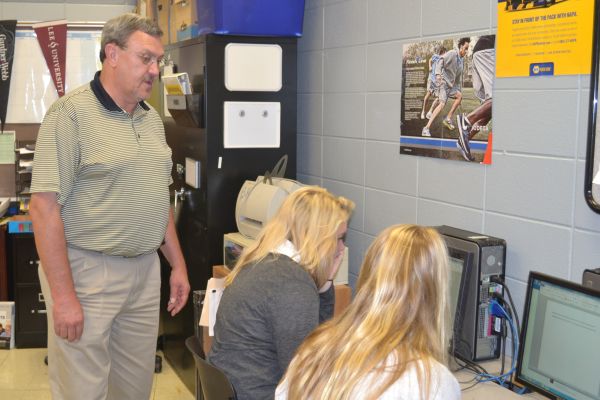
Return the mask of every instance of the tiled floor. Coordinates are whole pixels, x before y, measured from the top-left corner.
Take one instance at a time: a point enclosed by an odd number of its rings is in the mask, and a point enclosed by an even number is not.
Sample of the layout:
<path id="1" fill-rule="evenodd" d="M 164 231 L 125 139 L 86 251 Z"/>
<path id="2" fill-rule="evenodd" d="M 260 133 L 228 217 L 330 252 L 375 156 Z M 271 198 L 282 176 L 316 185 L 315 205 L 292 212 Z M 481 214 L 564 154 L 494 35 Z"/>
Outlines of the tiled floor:
<path id="1" fill-rule="evenodd" d="M 48 382 L 47 367 L 44 363 L 44 358 L 46 354 L 46 349 L 13 349 L 11 350 L 0 350 L 0 399 L 13 400 L 51 400 Z M 151 400 L 194 400 L 195 397 L 180 380 L 163 356 L 162 372 L 154 375 L 154 379 Z"/>

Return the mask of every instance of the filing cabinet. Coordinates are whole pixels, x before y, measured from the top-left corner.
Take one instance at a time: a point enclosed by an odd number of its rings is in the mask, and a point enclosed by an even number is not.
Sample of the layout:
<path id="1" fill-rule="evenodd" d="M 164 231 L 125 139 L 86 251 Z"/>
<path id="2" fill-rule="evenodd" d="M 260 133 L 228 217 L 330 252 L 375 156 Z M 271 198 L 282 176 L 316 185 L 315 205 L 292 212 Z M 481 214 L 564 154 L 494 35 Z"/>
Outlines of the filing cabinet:
<path id="1" fill-rule="evenodd" d="M 12 279 L 12 292 L 14 297 L 16 318 L 15 331 L 15 347 L 21 348 L 47 347 L 47 324 L 45 303 L 41 290 L 38 274 L 39 259 L 35 246 L 33 233 L 16 233 L 8 235 L 8 261 Z"/>

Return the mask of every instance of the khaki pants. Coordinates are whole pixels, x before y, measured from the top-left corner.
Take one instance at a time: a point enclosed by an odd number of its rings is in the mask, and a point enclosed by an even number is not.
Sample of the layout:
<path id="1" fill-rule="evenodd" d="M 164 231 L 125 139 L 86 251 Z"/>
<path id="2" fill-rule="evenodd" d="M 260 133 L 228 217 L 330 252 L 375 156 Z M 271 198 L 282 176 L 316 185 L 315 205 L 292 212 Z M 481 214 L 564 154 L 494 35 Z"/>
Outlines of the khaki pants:
<path id="1" fill-rule="evenodd" d="M 53 302 L 43 269 L 39 267 L 39 274 L 46 305 L 48 321 L 48 353 L 50 386 L 53 400 L 103 400 L 107 399 L 122 400 L 143 400 L 149 398 L 152 387 L 159 315 L 160 291 L 160 262 L 156 253 L 130 258 L 108 256 L 100 253 L 69 248 L 68 254 L 77 295 L 82 306 L 84 315 L 84 326 L 81 340 L 71 343 L 55 335 L 53 321 Z"/>

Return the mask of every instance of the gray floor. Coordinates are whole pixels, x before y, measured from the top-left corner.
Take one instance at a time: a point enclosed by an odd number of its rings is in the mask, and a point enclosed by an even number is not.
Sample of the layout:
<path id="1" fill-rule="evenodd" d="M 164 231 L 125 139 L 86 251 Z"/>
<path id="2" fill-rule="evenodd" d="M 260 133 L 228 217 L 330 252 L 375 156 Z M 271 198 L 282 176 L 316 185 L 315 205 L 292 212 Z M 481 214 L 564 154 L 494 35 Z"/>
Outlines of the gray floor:
<path id="1" fill-rule="evenodd" d="M 38 349 L 22 349 L 0 350 L 0 399 L 13 400 L 51 400 L 48 382 L 47 367 L 44 363 L 44 358 L 46 354 L 46 348 Z M 161 373 L 154 375 L 154 379 L 151 400 L 194 400 L 194 396 L 181 381 L 163 357 L 163 368 Z"/>

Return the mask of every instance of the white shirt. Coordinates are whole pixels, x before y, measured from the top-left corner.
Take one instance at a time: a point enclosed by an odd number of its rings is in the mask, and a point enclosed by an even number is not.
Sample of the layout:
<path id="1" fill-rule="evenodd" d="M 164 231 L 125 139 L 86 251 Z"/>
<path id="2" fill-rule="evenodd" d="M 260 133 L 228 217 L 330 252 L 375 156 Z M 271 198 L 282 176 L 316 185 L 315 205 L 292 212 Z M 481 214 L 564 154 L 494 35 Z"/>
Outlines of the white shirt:
<path id="1" fill-rule="evenodd" d="M 436 361 L 432 361 L 431 382 L 429 400 L 457 400 L 461 399 L 461 393 L 459 384 L 453 374 L 449 371 L 447 367 Z M 402 376 L 387 389 L 378 399 L 381 400 L 421 400 L 421 396 L 416 373 L 417 363 L 412 363 Z M 382 374 L 369 373 L 361 381 L 356 384 L 351 399 L 359 400 L 364 398 L 367 391 L 384 380 L 386 376 Z M 286 400 L 288 384 L 286 380 L 277 387 L 275 395 L 275 400 Z M 386 361 L 386 365 L 392 365 L 394 360 L 393 356 L 389 356 Z M 423 365 L 420 361 L 418 364 Z"/>

